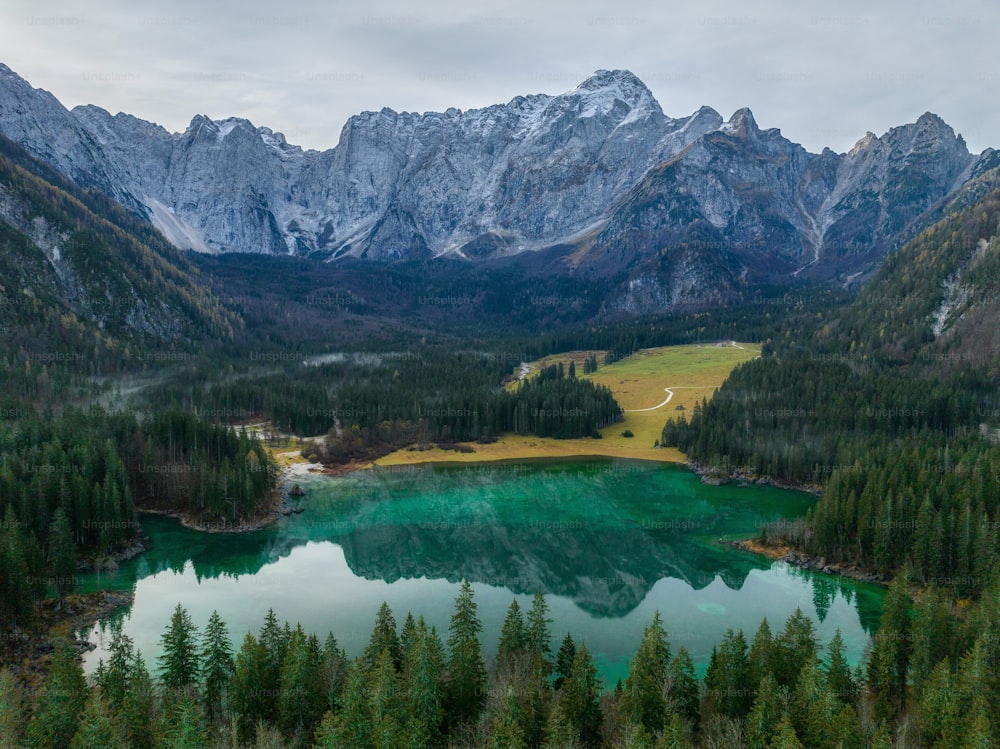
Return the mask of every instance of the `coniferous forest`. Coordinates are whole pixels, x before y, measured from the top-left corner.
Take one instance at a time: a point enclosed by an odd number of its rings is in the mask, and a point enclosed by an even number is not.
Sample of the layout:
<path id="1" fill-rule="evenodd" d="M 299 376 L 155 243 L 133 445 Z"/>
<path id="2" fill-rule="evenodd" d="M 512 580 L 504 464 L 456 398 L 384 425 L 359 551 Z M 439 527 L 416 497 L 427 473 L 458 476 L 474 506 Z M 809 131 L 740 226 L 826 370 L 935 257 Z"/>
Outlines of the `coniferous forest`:
<path id="1" fill-rule="evenodd" d="M 385 603 L 377 611 L 368 643 L 360 655 L 349 659 L 333 632 L 322 639 L 267 612 L 258 633 L 232 633 L 217 613 L 197 624 L 179 603 L 161 635 L 162 655 L 149 664 L 120 628 L 112 627 L 109 653 L 89 684 L 68 644 L 56 645 L 43 683 L 30 696 L 8 670 L 0 671 L 0 744 L 6 747 L 314 747 L 318 749 L 405 747 L 683 748 L 687 747 L 860 749 L 902 746 L 977 749 L 996 746 L 1000 693 L 995 666 L 999 654 L 1000 588 L 995 584 L 957 620 L 950 613 L 950 597 L 932 587 L 911 598 L 908 579 L 899 578 L 889 591 L 882 625 L 866 664 L 851 668 L 839 633 L 821 651 L 811 621 L 799 612 L 773 628 L 765 619 L 754 633 L 730 630 L 714 649 L 703 677 L 698 677 L 685 647 L 674 648 L 658 612 L 648 624 L 623 682 L 602 685 L 586 642 L 553 631 L 545 599 L 538 594 L 525 612 L 514 599 L 509 608 L 493 658 L 486 661 L 473 590 L 463 582 L 447 632 L 439 632 L 408 612 L 401 626 Z"/>

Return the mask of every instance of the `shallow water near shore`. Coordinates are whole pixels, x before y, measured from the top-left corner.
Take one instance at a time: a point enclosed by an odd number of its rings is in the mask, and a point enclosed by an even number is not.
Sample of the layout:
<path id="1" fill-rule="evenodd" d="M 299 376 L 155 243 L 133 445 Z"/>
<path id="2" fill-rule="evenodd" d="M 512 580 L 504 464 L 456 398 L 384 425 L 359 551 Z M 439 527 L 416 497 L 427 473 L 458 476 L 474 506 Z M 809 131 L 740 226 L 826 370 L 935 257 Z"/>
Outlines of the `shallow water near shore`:
<path id="1" fill-rule="evenodd" d="M 743 629 L 749 639 L 765 616 L 776 631 L 798 607 L 813 620 L 823 646 L 840 628 L 852 663 L 858 662 L 879 619 L 883 591 L 878 587 L 805 571 L 719 544 L 719 538 L 754 534 L 761 523 L 802 516 L 816 499 L 808 494 L 769 487 L 709 486 L 681 466 L 619 460 L 588 460 L 451 466 L 420 466 L 358 471 L 343 477 L 312 476 L 300 482 L 307 494 L 298 501 L 304 510 L 265 530 L 240 534 L 207 534 L 187 529 L 171 518 L 143 516 L 150 549 L 112 573 L 83 575 L 83 590 L 135 588 L 135 603 L 118 617 L 152 668 L 172 609 L 181 602 L 200 628 L 216 608 L 227 622 L 236 648 L 246 631 L 258 631 L 267 610 L 322 637 L 331 630 L 351 656 L 359 654 L 368 641 L 379 603 L 388 601 L 400 626 L 408 611 L 423 615 L 445 638 L 455 596 L 463 577 L 473 583 L 486 657 L 493 655 L 507 607 L 515 596 L 525 610 L 536 590 L 547 596 L 555 650 L 566 631 L 588 643 L 606 687 L 624 676 L 644 628 L 660 610 L 674 649 L 687 647 L 701 673 L 715 644 L 729 628 Z M 85 668 L 91 672 L 106 653 L 107 631 L 99 625 L 89 635 L 99 648 L 86 656 Z"/>

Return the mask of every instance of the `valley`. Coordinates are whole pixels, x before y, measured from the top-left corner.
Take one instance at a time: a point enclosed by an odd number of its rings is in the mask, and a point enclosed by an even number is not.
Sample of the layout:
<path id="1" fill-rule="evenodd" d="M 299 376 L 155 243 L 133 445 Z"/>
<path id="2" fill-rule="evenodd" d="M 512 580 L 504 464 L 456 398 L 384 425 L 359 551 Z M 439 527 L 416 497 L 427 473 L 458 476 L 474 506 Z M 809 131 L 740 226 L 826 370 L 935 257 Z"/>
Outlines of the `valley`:
<path id="1" fill-rule="evenodd" d="M 643 80 L 626 70 L 599 70 L 568 91 L 440 112 L 365 111 L 348 119 L 334 148 L 308 151 L 242 117 L 195 116 L 183 133 L 87 104 L 71 108 L 0 64 L 0 747 L 392 749 L 981 749 L 1000 745 L 1000 159 L 991 147 L 977 154 L 935 113 L 860 139 L 848 152 L 811 152 L 740 107 L 727 119 L 708 106 L 681 118 L 666 115 Z"/>
<path id="2" fill-rule="evenodd" d="M 712 397 L 713 392 L 726 378 L 733 367 L 758 355 L 759 346 L 726 342 L 639 350 L 622 359 L 605 364 L 606 351 L 580 351 L 550 355 L 527 364 L 529 371 L 527 377 L 547 366 L 562 364 L 568 370 L 571 361 L 577 373 L 584 372 L 584 359 L 594 355 L 600 362 L 596 372 L 577 376 L 608 388 L 623 410 L 623 420 L 600 429 L 601 438 L 553 439 L 504 435 L 491 444 L 470 445 L 472 452 L 458 452 L 436 448 L 417 450 L 403 449 L 377 459 L 373 465 L 384 466 L 429 463 L 603 456 L 669 462 L 684 462 L 685 458 L 677 449 L 658 447 L 663 424 L 668 414 L 681 410 L 690 411 L 695 404 Z M 666 382 L 677 391 L 668 402 L 659 403 Z M 516 389 L 521 381 L 513 381 L 507 388 Z M 632 432 L 632 437 L 622 436 L 625 431 Z"/>

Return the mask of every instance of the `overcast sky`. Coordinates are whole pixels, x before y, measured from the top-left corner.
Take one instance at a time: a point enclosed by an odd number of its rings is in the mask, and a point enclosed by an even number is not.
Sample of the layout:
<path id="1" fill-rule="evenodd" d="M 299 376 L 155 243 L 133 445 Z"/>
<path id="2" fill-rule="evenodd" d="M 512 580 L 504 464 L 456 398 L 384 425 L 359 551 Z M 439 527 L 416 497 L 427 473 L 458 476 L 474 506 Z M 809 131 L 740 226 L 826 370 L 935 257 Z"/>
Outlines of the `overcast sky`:
<path id="1" fill-rule="evenodd" d="M 154 121 L 173 131 L 183 131 L 194 114 L 243 117 L 285 133 L 290 142 L 313 148 L 332 148 L 350 114 L 387 107 L 406 112 L 481 107 L 531 93 L 558 93 L 572 89 L 596 69 L 628 68 L 645 81 L 669 116 L 684 116 L 707 104 L 725 116 L 749 105 L 761 127 L 779 127 L 786 136 L 815 152 L 826 146 L 844 152 L 869 130 L 879 133 L 932 110 L 965 136 L 973 151 L 1000 144 L 1000 5 L 993 0 L 844 0 L 816 2 L 812 0 L 649 2 L 577 0 L 362 0 L 242 0 L 230 3 L 207 0 L 4 0 L 0 6 L 0 59 L 35 86 L 51 91 L 68 107 L 87 102 Z"/>

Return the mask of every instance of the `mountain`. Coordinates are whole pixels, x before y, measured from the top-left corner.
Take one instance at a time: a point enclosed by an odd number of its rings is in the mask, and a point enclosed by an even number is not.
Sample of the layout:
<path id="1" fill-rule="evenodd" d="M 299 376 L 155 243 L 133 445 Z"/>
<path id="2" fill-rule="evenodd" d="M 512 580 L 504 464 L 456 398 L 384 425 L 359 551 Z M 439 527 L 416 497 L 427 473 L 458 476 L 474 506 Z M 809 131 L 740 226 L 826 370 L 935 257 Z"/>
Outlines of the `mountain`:
<path id="1" fill-rule="evenodd" d="M 603 305 L 605 314 L 650 312 L 738 300 L 762 283 L 847 282 L 870 275 L 885 255 L 916 233 L 924 214 L 955 193 L 994 152 L 972 156 L 961 137 L 932 113 L 877 137 L 869 132 L 848 154 L 810 153 L 774 129 L 760 130 L 749 109 L 741 109 L 727 121 L 708 106 L 678 120 L 665 115 L 647 87 L 629 71 L 599 71 L 569 92 L 555 96 L 535 94 L 483 109 L 417 114 L 384 109 L 354 116 L 345 124 L 336 147 L 319 153 L 288 144 L 281 134 L 237 118 L 215 121 L 197 115 L 181 134 L 135 118 L 87 105 L 67 111 L 53 98 L 0 65 L 0 130 L 77 181 L 103 190 L 157 227 L 176 247 L 213 253 L 244 252 L 387 261 L 425 260 L 445 256 L 471 262 L 490 261 L 548 248 L 563 258 L 549 270 L 597 278 L 615 288 Z"/>
<path id="2" fill-rule="evenodd" d="M 783 137 L 778 129 L 760 130 L 749 110 L 740 110 L 718 130 L 701 137 L 673 158 L 653 168 L 625 198 L 577 261 L 581 267 L 629 274 L 618 305 L 627 312 L 642 313 L 706 300 L 722 302 L 736 298 L 757 283 L 787 279 L 849 281 L 876 267 L 885 255 L 915 233 L 921 214 L 955 191 L 989 153 L 978 159 L 968 153 L 962 138 L 935 115 L 925 114 L 914 124 L 893 129 L 880 139 L 868 134 L 848 154 L 812 154 Z"/>
<path id="3" fill-rule="evenodd" d="M 115 369 L 124 365 L 130 357 L 151 355 L 158 345 L 181 345 L 203 338 L 224 339 L 232 337 L 238 319 L 197 279 L 198 270 L 152 227 L 97 190 L 85 190 L 5 137 L 0 136 L 0 350 L 0 369 L 10 366 L 24 370 L 26 361 L 52 365 L 101 363 Z"/>
<path id="4" fill-rule="evenodd" d="M 994 383 L 1000 375 L 1000 190 L 1000 167 L 994 167 L 976 175 L 946 203 L 940 220 L 927 228 L 889 258 L 839 319 L 832 321 L 817 342 L 827 351 L 841 350 L 850 345 L 854 356 L 897 366 L 904 365 L 928 375 L 942 377 L 954 374 L 972 374 L 978 379 Z"/>

